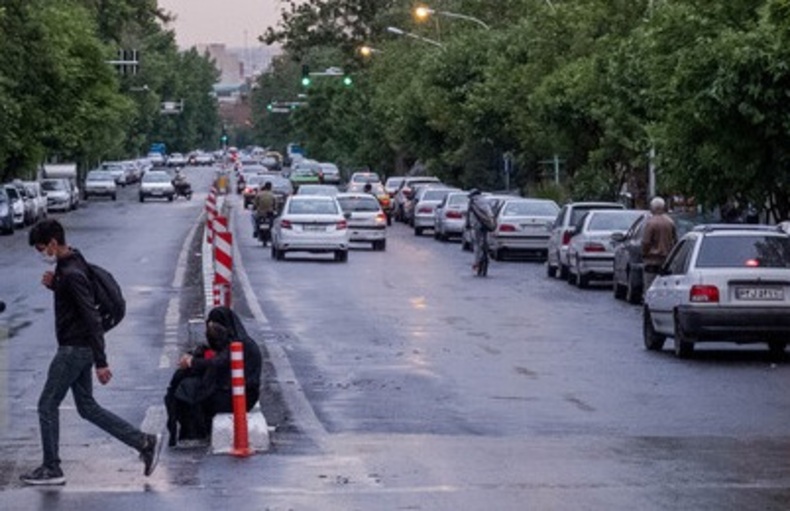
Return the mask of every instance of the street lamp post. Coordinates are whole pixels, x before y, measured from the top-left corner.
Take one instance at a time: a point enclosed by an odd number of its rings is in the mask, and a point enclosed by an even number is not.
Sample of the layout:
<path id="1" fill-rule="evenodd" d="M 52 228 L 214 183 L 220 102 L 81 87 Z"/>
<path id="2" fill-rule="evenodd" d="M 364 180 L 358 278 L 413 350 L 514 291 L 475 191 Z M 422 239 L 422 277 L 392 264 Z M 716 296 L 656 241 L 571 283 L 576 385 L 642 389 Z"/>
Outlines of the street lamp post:
<path id="1" fill-rule="evenodd" d="M 460 19 L 473 22 L 490 31 L 490 26 L 478 18 L 471 16 L 447 11 L 435 10 L 425 6 L 420 6 L 415 9 L 415 15 L 417 19 L 424 20 L 434 14 L 452 18 Z"/>
<path id="2" fill-rule="evenodd" d="M 370 57 L 375 53 L 381 53 L 381 50 L 371 47 L 367 45 L 364 45 L 358 48 L 359 54 L 366 58 Z"/>
<path id="3" fill-rule="evenodd" d="M 433 45 L 442 49 L 445 49 L 444 45 L 439 42 L 413 33 L 407 32 L 403 30 L 396 27 L 391 26 L 387 27 L 387 31 L 396 35 L 408 37 L 419 40 L 426 43 Z"/>

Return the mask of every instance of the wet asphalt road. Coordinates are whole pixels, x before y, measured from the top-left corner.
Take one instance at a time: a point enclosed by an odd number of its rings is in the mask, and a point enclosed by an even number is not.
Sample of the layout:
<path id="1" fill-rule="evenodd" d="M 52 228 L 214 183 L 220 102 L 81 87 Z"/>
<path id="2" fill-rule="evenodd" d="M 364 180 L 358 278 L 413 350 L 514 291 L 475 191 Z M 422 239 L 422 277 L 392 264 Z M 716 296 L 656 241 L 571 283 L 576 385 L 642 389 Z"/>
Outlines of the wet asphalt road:
<path id="1" fill-rule="evenodd" d="M 238 509 L 302 510 L 395 509 L 786 509 L 790 507 L 788 361 L 771 362 L 764 347 L 706 346 L 689 362 L 642 350 L 639 309 L 613 300 L 607 287 L 582 291 L 546 277 L 543 265 L 535 262 L 493 262 L 487 280 L 471 276 L 470 257 L 457 243 L 440 243 L 396 223 L 390 230 L 386 253 L 359 246 L 344 264 L 321 257 L 292 255 L 278 263 L 251 237 L 248 214 L 232 196 L 237 252 L 236 306 L 273 360 L 266 387 L 279 396 L 263 406 L 273 432 L 274 450 L 244 460 L 207 454 L 203 450 L 167 451 L 156 474 L 146 481 L 133 452 L 79 419 L 67 399 L 62 414 L 62 456 L 69 483 L 62 489 L 43 491 L 21 487 L 15 479 L 39 460 L 35 403 L 53 345 L 50 297 L 36 284 L 43 267 L 21 233 L 0 239 L 1 291 L 9 305 L 0 323 L 14 335 L 0 341 L 4 432 L 0 438 L 0 506 L 4 509 L 162 509 L 234 507 Z M 161 425 L 158 409 L 178 345 L 185 337 L 184 319 L 196 313 L 195 248 L 188 239 L 202 207 L 202 193 L 189 202 L 138 204 L 131 188 L 115 203 L 98 201 L 64 217 L 74 245 L 117 273 L 129 299 L 129 316 L 108 341 L 115 381 L 96 392 L 98 400 L 135 424 Z M 211 171 L 202 170 L 194 178 L 207 180 Z"/>

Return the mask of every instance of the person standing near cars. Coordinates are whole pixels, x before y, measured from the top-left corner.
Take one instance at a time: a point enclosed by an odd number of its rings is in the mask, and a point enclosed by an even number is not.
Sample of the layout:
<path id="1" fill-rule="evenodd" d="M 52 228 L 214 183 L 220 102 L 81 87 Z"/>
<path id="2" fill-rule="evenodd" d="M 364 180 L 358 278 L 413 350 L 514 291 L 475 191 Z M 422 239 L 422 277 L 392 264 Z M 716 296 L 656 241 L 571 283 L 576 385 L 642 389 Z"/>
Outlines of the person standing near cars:
<path id="1" fill-rule="evenodd" d="M 642 241 L 643 279 L 643 292 L 646 292 L 656 277 L 677 239 L 674 221 L 666 214 L 666 205 L 664 199 L 660 197 L 656 197 L 651 200 L 650 205 L 651 216 L 646 220 Z"/>
<path id="2" fill-rule="evenodd" d="M 105 352 L 104 333 L 86 261 L 79 252 L 66 244 L 64 229 L 57 220 L 49 219 L 37 223 L 29 232 L 29 244 L 39 252 L 45 263 L 56 265 L 54 271 L 45 271 L 40 282 L 53 293 L 58 349 L 50 364 L 46 380 L 37 404 L 44 464 L 19 478 L 25 483 L 32 485 L 65 485 L 65 478 L 60 466 L 59 449 L 59 407 L 70 388 L 79 415 L 139 452 L 144 465 L 144 476 L 150 476 L 156 467 L 162 444 L 161 435 L 146 434 L 101 406 L 94 399 L 92 388 L 92 370 L 94 366 L 97 379 L 103 385 L 108 384 L 112 377 Z"/>

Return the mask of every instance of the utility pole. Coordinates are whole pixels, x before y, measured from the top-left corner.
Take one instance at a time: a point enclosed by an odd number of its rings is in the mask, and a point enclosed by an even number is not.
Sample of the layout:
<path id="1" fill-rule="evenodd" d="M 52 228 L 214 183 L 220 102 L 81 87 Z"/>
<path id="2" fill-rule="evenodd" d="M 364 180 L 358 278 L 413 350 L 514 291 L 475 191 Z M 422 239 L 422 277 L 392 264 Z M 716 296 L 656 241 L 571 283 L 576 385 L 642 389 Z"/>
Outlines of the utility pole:
<path id="1" fill-rule="evenodd" d="M 651 147 L 649 152 L 648 175 L 648 203 L 654 197 L 656 196 L 656 179 L 655 156 L 656 156 L 655 147 Z"/>

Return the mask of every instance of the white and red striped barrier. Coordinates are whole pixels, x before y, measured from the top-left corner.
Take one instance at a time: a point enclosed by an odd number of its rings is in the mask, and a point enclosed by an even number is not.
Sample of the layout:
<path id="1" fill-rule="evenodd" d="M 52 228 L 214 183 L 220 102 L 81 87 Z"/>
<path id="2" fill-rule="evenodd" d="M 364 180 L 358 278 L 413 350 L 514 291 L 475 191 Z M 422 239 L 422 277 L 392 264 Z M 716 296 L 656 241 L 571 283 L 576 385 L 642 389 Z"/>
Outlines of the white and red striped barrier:
<path id="1" fill-rule="evenodd" d="M 216 188 L 212 187 L 208 195 L 206 203 L 206 215 L 207 219 L 206 228 L 206 239 L 208 244 L 213 244 L 214 224 L 214 220 L 218 213 L 217 204 Z"/>
<path id="2" fill-rule="evenodd" d="M 232 273 L 233 266 L 232 261 L 232 234 L 229 229 L 227 217 L 217 215 L 213 222 L 214 239 L 214 306 L 218 305 L 231 306 L 231 295 Z"/>

